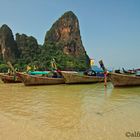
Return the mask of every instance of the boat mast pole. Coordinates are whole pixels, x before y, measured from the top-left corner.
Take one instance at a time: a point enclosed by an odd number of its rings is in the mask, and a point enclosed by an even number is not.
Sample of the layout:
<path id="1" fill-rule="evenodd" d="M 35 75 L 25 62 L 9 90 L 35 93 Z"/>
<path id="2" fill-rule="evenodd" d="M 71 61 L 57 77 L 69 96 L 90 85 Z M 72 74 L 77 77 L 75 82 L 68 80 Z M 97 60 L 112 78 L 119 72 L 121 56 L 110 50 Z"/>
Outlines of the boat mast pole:
<path id="1" fill-rule="evenodd" d="M 99 63 L 104 72 L 104 86 L 107 87 L 107 69 L 106 69 L 102 60 L 100 60 Z"/>

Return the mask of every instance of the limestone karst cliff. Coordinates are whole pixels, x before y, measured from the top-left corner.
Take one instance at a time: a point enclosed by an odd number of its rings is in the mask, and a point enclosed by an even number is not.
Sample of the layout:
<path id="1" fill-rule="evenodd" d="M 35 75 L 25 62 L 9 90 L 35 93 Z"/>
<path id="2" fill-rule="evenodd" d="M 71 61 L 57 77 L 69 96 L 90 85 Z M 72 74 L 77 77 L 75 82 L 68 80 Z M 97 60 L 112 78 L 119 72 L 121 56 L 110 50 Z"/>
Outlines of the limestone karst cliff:
<path id="1" fill-rule="evenodd" d="M 3 62 L 10 61 L 14 63 L 22 64 L 22 67 L 24 64 L 24 66 L 28 64 L 36 64 L 43 68 L 44 69 L 49 68 L 47 69 L 51 69 L 50 62 L 54 57 L 56 60 L 57 64 L 60 69 L 65 70 L 83 70 L 89 68 L 89 58 L 86 52 L 82 42 L 80 31 L 80 27 L 79 22 L 77 16 L 71 11 L 67 11 L 69 12 L 64 13 L 52 26 L 48 32 L 47 30 L 45 37 L 43 45 L 39 45 L 36 38 L 32 36 L 27 36 L 26 34 L 22 34 L 18 33 L 15 36 L 15 40 L 12 31 L 5 23 L 0 29 L 0 64 L 3 60 Z"/>
<path id="2" fill-rule="evenodd" d="M 50 30 L 47 32 L 45 37 L 44 44 L 45 45 L 47 46 L 48 44 L 53 43 L 56 47 L 56 49 L 61 49 L 65 55 L 69 56 L 73 56 L 75 61 L 76 61 L 77 58 L 77 62 L 79 65 L 83 65 L 82 64 L 86 67 L 89 67 L 89 58 L 87 54 L 83 45 L 81 37 L 80 32 L 79 22 L 77 16 L 71 11 L 67 11 L 69 12 L 64 13 L 52 26 Z"/>
<path id="3" fill-rule="evenodd" d="M 0 58 L 6 61 L 10 61 L 9 60 L 13 62 L 15 61 L 15 60 L 18 56 L 18 51 L 16 43 L 14 39 L 14 37 L 11 29 L 5 24 L 0 28 Z"/>

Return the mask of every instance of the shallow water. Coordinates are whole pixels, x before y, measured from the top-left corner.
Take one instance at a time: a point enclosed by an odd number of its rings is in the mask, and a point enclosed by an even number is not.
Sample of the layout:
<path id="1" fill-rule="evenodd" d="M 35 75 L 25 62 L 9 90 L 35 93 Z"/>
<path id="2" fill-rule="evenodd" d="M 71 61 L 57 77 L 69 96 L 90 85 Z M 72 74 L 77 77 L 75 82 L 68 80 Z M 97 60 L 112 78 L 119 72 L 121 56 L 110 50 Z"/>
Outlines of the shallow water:
<path id="1" fill-rule="evenodd" d="M 140 87 L 126 88 L 118 88 L 114 89 L 111 83 L 108 83 L 107 89 L 104 88 L 103 83 L 96 84 L 78 85 L 64 85 L 40 86 L 36 86 L 26 87 L 22 84 L 6 84 L 0 83 L 0 140 L 94 140 L 120 140 L 131 139 L 126 136 L 126 132 L 140 131 Z"/>

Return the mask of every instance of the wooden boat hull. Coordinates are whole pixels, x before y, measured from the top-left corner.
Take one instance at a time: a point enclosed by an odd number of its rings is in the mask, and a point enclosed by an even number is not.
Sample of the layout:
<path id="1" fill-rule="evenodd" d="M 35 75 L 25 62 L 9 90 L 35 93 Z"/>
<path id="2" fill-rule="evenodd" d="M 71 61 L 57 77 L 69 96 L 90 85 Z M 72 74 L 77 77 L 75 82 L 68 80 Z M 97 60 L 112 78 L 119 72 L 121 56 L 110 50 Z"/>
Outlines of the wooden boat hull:
<path id="1" fill-rule="evenodd" d="M 61 72 L 65 80 L 65 83 L 70 84 L 85 83 L 92 83 L 103 82 L 104 80 L 104 78 L 103 77 L 91 76 L 78 75 L 78 73 L 75 73 L 71 72 L 73 73 L 69 72 Z"/>
<path id="2" fill-rule="evenodd" d="M 24 84 L 24 85 L 28 86 L 35 85 L 48 85 L 63 84 L 64 82 L 64 78 L 53 78 L 40 76 L 36 76 L 27 74 L 19 73 L 19 72 L 15 74 L 20 78 L 21 78 L 21 79 Z"/>
<path id="3" fill-rule="evenodd" d="M 15 78 L 15 76 L 11 76 L 6 74 L 1 74 L 0 76 L 1 80 L 5 83 L 21 83 L 22 82 L 20 78 L 16 76 Z"/>
<path id="4" fill-rule="evenodd" d="M 121 74 L 115 73 L 111 73 L 109 74 L 110 80 L 114 86 L 115 87 L 132 86 L 140 86 L 140 77 L 128 75 Z"/>

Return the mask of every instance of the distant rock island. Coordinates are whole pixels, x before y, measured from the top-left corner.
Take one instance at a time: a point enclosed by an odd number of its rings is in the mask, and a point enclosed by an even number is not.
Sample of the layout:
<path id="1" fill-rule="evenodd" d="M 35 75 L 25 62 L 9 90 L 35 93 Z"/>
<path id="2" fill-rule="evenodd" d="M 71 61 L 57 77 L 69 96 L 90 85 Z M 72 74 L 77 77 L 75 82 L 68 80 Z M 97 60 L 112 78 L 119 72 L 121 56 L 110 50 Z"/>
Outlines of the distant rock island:
<path id="1" fill-rule="evenodd" d="M 27 65 L 35 65 L 41 70 L 51 69 L 50 61 L 51 61 L 53 57 L 56 61 L 58 68 L 64 70 L 84 70 L 88 68 L 89 68 L 89 58 L 82 43 L 79 26 L 79 22 L 77 17 L 76 16 L 72 11 L 67 11 L 69 12 L 64 13 L 52 26 L 50 30 L 46 32 L 45 38 L 44 40 L 44 44 L 40 45 L 38 44 L 37 39 L 32 36 L 28 36 L 24 34 L 22 34 L 16 33 L 15 38 L 15 40 L 11 29 L 5 24 L 0 28 L 0 64 L 6 63 L 6 61 L 10 61 L 16 66 L 24 69 Z"/>

